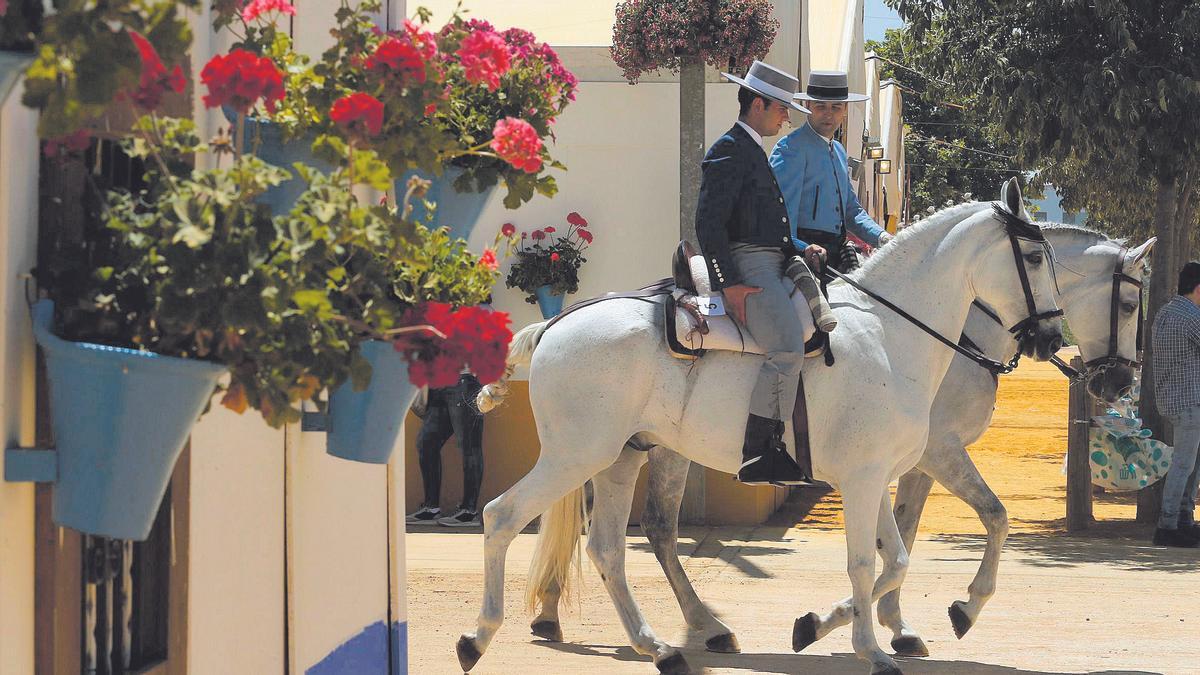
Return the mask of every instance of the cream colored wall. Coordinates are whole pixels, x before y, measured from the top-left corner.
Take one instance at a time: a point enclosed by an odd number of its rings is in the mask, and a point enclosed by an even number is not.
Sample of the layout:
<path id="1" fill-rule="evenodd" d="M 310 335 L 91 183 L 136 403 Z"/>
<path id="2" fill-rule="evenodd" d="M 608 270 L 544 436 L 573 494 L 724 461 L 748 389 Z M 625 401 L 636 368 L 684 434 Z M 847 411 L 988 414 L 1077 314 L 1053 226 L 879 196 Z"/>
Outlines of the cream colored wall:
<path id="1" fill-rule="evenodd" d="M 284 432 L 269 428 L 253 410 L 239 416 L 214 401 L 211 410 L 196 424 L 191 437 L 188 614 L 188 671 L 194 673 L 282 673 L 285 655 L 284 520 Z"/>
<path id="2" fill-rule="evenodd" d="M 23 276 L 33 268 L 36 258 L 37 206 L 38 183 L 37 160 L 39 154 L 36 113 L 20 105 L 22 86 L 18 83 L 0 106 L 0 310 L 4 319 L 0 329 L 0 371 L 4 376 L 0 388 L 0 435 L 6 447 L 31 446 L 34 440 L 35 357 Z M 0 675 L 26 675 L 34 671 L 34 484 L 0 482 Z M 0 470 L 4 460 L 0 454 Z"/>

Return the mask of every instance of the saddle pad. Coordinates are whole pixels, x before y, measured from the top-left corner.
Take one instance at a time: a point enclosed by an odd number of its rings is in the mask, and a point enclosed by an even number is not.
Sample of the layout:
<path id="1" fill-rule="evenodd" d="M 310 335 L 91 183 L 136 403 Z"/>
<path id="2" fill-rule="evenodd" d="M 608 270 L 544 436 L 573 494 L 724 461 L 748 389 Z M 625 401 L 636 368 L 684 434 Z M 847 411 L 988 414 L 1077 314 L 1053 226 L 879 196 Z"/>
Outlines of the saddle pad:
<path id="1" fill-rule="evenodd" d="M 729 315 L 707 317 L 708 334 L 701 334 L 694 318 L 687 310 L 677 307 L 674 314 L 675 336 L 680 345 L 692 351 L 707 350 L 720 350 L 763 355 L 763 350 L 747 331 L 738 326 Z M 804 339 L 807 343 L 816 332 L 811 312 L 803 295 L 797 289 L 792 296 L 793 307 L 799 316 L 803 325 Z M 677 305 L 685 301 L 691 295 L 677 289 L 673 294 Z M 694 355 L 682 354 L 672 351 L 673 355 L 683 358 L 695 358 Z"/>

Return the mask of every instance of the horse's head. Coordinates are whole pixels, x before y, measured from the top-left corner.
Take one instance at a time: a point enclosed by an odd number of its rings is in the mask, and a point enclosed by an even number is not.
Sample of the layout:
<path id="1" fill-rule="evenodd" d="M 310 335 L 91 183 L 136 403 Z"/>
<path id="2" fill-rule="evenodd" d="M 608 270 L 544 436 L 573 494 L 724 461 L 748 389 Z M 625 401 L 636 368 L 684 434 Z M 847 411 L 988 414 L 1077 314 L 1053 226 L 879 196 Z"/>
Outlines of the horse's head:
<path id="1" fill-rule="evenodd" d="M 1156 238 L 1151 238 L 1134 249 L 1108 242 L 1092 246 L 1072 264 L 1072 272 L 1081 275 L 1063 294 L 1065 316 L 1078 342 L 1088 381 L 1087 389 L 1092 396 L 1108 402 L 1114 402 L 1130 390 L 1138 362 L 1142 281 Z"/>
<path id="2" fill-rule="evenodd" d="M 993 205 L 993 210 L 981 212 L 977 217 L 991 219 L 999 226 L 994 235 L 994 241 L 983 250 L 974 278 L 975 290 L 978 299 L 992 307 L 1005 326 L 1018 337 L 1023 353 L 1039 360 L 1048 360 L 1062 345 L 1061 311 L 1056 304 L 1057 287 L 1053 266 L 1053 251 L 1046 241 L 1042 230 L 1030 221 L 1024 208 L 1019 183 L 1013 178 L 1001 189 L 1001 201 Z"/>

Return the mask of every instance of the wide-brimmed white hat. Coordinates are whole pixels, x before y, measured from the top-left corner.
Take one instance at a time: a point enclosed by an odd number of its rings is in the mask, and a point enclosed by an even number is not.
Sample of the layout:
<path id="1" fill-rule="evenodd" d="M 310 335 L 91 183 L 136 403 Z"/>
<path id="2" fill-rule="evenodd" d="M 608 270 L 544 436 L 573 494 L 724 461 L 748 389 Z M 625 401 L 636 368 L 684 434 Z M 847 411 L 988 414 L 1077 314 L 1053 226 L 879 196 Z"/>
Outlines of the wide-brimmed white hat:
<path id="1" fill-rule="evenodd" d="M 805 92 L 795 94 L 794 99 L 806 101 L 841 102 L 860 102 L 870 99 L 867 95 L 849 92 L 847 72 L 839 71 L 811 71 L 809 77 L 809 81 Z"/>
<path id="2" fill-rule="evenodd" d="M 799 80 L 791 75 L 760 61 L 755 60 L 750 67 L 745 78 L 740 78 L 731 74 L 722 72 L 722 76 L 731 81 L 760 95 L 785 105 L 790 108 L 808 114 L 812 112 L 795 101 L 794 98 L 799 88 Z"/>

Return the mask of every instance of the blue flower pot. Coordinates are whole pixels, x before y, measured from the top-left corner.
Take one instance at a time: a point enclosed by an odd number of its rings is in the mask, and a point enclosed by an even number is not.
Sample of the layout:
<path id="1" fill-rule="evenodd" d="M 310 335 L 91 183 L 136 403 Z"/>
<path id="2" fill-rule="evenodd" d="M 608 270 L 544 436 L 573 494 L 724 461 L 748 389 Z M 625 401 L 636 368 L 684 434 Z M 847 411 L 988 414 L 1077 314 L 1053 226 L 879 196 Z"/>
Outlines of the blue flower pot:
<path id="1" fill-rule="evenodd" d="M 535 290 L 538 305 L 544 319 L 549 319 L 557 315 L 562 312 L 564 301 L 564 295 L 553 293 L 551 285 L 544 285 Z"/>
<path id="2" fill-rule="evenodd" d="M 386 464 L 390 458 L 406 414 L 416 397 L 419 389 L 409 381 L 407 363 L 390 341 L 369 341 L 360 345 L 361 353 L 372 366 L 372 377 L 367 389 L 355 392 L 349 380 L 332 393 L 329 402 L 329 426 L 327 438 L 327 453 L 343 459 L 374 464 Z"/>
<path id="3" fill-rule="evenodd" d="M 87 343 L 70 342 L 52 335 L 53 303 L 44 299 L 33 306 L 34 335 L 45 356 L 50 395 L 51 414 L 57 453 L 57 477 L 53 492 L 53 518 L 56 523 L 91 534 L 122 539 L 144 540 L 149 533 L 178 457 L 192 429 L 211 398 L 219 376 L 226 372 L 224 365 Z"/>
<path id="4" fill-rule="evenodd" d="M 413 216 L 415 220 L 426 224 L 433 229 L 448 226 L 451 238 L 469 239 L 497 186 L 493 186 L 481 192 L 457 192 L 452 185 L 456 179 L 463 174 L 463 170 L 453 166 L 445 166 L 442 177 L 434 177 L 420 172 L 410 171 L 394 184 L 398 201 L 402 199 L 406 192 L 408 179 L 416 174 L 432 181 L 430 188 L 424 200 L 436 204 L 431 222 L 426 222 L 430 215 L 419 200 L 414 200 Z"/>
<path id="5" fill-rule="evenodd" d="M 314 157 L 311 148 L 315 136 L 310 134 L 290 141 L 285 141 L 282 130 L 278 125 L 266 120 L 247 117 L 244 128 L 245 134 L 244 142 L 247 153 L 252 151 L 258 141 L 257 156 L 263 161 L 290 171 L 294 177 L 268 190 L 259 200 L 270 207 L 272 214 L 277 215 L 288 212 L 307 188 L 307 183 L 297 176 L 293 164 L 300 162 L 318 169 L 326 174 L 332 172 L 336 167 Z M 223 111 L 232 126 L 236 128 L 236 114 L 226 106 Z"/>

